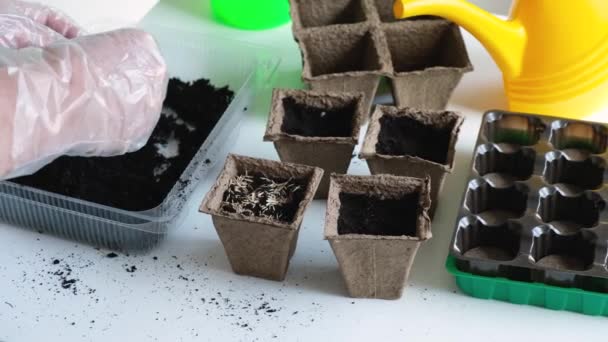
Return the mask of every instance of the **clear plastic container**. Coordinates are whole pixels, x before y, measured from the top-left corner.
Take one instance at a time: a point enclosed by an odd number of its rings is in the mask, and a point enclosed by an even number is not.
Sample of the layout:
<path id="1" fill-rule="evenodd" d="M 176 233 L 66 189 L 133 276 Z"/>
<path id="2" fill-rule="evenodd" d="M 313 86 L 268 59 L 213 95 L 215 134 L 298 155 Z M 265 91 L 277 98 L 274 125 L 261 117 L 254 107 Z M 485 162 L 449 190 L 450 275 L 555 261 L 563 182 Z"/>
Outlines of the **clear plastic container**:
<path id="1" fill-rule="evenodd" d="M 181 32 L 164 28 L 155 28 L 152 32 L 158 41 L 169 66 L 171 76 L 187 80 L 207 78 L 216 86 L 228 85 L 235 93 L 234 99 L 162 204 L 154 209 L 141 212 L 131 212 L 44 191 L 8 182 L 0 182 L 0 221 L 46 233 L 54 234 L 109 249 L 127 251 L 143 251 L 151 249 L 160 243 L 170 230 L 179 224 L 183 207 L 199 182 L 207 176 L 214 163 L 223 161 L 228 152 L 230 142 L 238 136 L 239 123 L 252 103 L 256 91 L 268 87 L 279 63 L 278 58 L 271 57 L 266 50 L 241 42 L 189 32 Z M 205 163 L 207 159 L 212 163 Z"/>

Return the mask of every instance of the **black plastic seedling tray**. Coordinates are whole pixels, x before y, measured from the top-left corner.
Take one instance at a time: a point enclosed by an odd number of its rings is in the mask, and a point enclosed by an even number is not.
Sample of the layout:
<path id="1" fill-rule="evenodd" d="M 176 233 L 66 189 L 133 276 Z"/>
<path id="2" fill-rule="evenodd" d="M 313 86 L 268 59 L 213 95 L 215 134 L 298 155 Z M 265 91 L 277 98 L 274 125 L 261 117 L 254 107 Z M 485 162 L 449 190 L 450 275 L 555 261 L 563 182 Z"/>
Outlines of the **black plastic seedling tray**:
<path id="1" fill-rule="evenodd" d="M 469 180 L 466 186 L 451 245 L 451 252 L 458 270 L 484 276 L 506 278 L 519 281 L 536 282 L 565 287 L 573 287 L 596 292 L 608 292 L 608 213 L 605 209 L 608 194 L 605 184 L 608 132 L 606 124 L 579 121 L 498 111 L 490 111 L 484 116 L 473 159 Z"/>

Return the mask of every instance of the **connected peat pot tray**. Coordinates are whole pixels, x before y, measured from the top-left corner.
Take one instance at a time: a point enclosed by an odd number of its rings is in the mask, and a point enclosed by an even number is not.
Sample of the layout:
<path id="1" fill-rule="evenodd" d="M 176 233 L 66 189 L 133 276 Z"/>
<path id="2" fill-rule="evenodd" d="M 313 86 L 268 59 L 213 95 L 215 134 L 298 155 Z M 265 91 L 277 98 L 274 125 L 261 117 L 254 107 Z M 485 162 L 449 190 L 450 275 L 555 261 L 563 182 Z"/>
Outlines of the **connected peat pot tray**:
<path id="1" fill-rule="evenodd" d="M 302 52 L 303 66 L 302 78 L 313 90 L 359 92 L 365 93 L 364 108 L 369 113 L 382 76 L 390 78 L 395 103 L 400 107 L 412 107 L 437 110 L 444 109 L 463 74 L 473 70 L 459 27 L 452 22 L 435 17 L 426 16 L 403 20 L 394 20 L 392 12 L 392 0 L 336 0 L 328 1 L 290 0 L 294 36 Z"/>
<path id="2" fill-rule="evenodd" d="M 608 315 L 608 228 L 606 204 L 607 193 L 605 181 L 608 134 L 608 127 L 604 124 L 497 111 L 490 111 L 484 117 L 473 160 L 470 178 L 466 187 L 451 246 L 448 268 L 464 291 L 475 296 L 580 312 L 596 315 Z"/>
<path id="3" fill-rule="evenodd" d="M 251 103 L 256 91 L 267 86 L 279 62 L 256 47 L 239 42 L 192 33 L 157 28 L 151 32 L 156 38 L 167 61 L 171 78 L 164 113 L 147 145 L 139 151 L 122 156 L 107 158 L 90 158 L 62 157 L 33 175 L 0 183 L 0 221 L 64 237 L 115 250 L 132 251 L 146 251 L 157 245 L 180 220 L 182 210 L 195 186 L 206 177 L 214 163 L 224 160 L 228 147 L 238 134 L 238 125 Z"/>

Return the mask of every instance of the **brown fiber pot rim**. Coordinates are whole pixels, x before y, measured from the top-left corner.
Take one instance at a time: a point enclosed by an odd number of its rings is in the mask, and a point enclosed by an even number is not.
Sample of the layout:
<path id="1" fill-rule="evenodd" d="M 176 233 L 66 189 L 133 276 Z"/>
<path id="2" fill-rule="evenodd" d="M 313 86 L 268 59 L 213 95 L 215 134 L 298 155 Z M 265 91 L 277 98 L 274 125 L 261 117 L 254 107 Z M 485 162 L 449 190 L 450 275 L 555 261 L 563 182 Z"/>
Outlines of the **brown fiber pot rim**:
<path id="1" fill-rule="evenodd" d="M 430 193 L 430 178 L 426 177 L 425 179 L 419 178 L 389 175 L 385 174 L 370 176 L 340 175 L 336 174 L 332 174 L 330 184 L 325 221 L 324 236 L 325 240 L 386 240 L 417 241 L 424 241 L 432 238 L 431 225 L 431 220 L 429 214 L 429 210 L 431 206 Z M 362 194 L 379 194 L 397 196 L 413 192 L 416 191 L 420 193 L 418 205 L 419 211 L 416 226 L 417 236 L 383 236 L 364 234 L 347 234 L 339 235 L 337 227 L 337 223 L 339 216 L 340 204 L 339 194 L 343 192 Z"/>
<path id="2" fill-rule="evenodd" d="M 301 224 L 306 209 L 312 200 L 323 175 L 324 171 L 320 168 L 296 164 L 230 154 L 227 158 L 224 166 L 214 185 L 205 197 L 200 207 L 200 211 L 214 216 L 227 218 L 232 220 L 262 224 L 275 228 L 291 230 L 297 230 Z M 227 188 L 230 180 L 234 176 L 241 173 L 243 168 L 256 172 L 266 173 L 270 176 L 288 178 L 307 179 L 307 186 L 304 197 L 300 203 L 294 218 L 291 222 L 283 222 L 266 218 L 251 216 L 246 216 L 235 213 L 227 213 L 221 210 L 221 204 L 223 195 Z"/>

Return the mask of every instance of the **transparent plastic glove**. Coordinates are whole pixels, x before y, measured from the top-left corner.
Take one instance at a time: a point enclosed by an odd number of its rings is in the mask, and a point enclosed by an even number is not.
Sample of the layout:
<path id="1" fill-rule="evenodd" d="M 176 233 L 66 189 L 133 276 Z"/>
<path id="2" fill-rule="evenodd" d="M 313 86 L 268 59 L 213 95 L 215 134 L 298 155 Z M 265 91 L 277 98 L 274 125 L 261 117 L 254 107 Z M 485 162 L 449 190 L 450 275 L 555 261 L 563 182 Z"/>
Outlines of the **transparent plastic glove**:
<path id="1" fill-rule="evenodd" d="M 153 38 L 145 32 L 133 28 L 86 36 L 68 17 L 38 5 L 29 6 L 21 1 L 0 6 L 7 14 L 0 14 L 0 180 L 31 174 L 61 155 L 82 156 L 112 156 L 138 150 L 145 145 L 159 118 L 166 93 L 168 78 L 166 65 Z"/>

